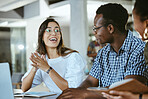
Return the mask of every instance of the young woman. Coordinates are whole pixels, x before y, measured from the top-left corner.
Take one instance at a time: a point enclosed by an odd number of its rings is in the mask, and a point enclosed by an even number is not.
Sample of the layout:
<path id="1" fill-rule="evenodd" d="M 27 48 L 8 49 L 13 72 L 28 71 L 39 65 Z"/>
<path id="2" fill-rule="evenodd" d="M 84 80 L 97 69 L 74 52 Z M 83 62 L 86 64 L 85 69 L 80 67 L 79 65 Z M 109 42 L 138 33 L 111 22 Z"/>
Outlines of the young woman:
<path id="1" fill-rule="evenodd" d="M 62 35 L 60 27 L 58 23 L 53 19 L 46 19 L 41 25 L 38 32 L 38 46 L 36 52 L 31 54 L 30 60 L 31 60 L 30 68 L 28 72 L 23 76 L 22 81 L 22 89 L 24 92 L 31 88 L 32 87 L 34 87 L 44 82 L 47 87 L 48 87 L 50 91 L 57 93 L 61 93 L 64 89 L 69 88 L 69 87 L 72 88 L 78 87 L 81 82 L 82 82 L 84 74 L 84 68 L 86 64 L 85 62 L 77 51 L 71 49 L 64 46 L 63 43 Z"/>
<path id="2" fill-rule="evenodd" d="M 140 34 L 143 41 L 144 41 L 148 40 L 148 10 L 147 3 L 148 5 L 148 0 L 136 0 L 133 11 L 134 25 L 135 30 Z M 144 95 L 140 94 L 141 95 L 137 94 L 133 94 L 129 92 L 115 91 L 110 91 L 110 95 L 105 93 L 103 93 L 104 97 L 106 97 L 108 99 L 148 99 L 148 94 L 142 94 Z M 148 66 L 148 41 L 145 46 L 144 54 L 146 63 Z"/>

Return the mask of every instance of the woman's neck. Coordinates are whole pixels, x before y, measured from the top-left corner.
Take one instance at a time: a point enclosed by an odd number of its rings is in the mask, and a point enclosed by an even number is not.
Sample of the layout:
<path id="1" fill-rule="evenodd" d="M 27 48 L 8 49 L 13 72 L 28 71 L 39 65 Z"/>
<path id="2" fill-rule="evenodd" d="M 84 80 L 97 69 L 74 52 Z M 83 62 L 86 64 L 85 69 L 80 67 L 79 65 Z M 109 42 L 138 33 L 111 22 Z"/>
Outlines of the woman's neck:
<path id="1" fill-rule="evenodd" d="M 48 58 L 53 59 L 59 57 L 58 52 L 57 54 L 57 49 L 55 48 L 48 48 L 47 51 Z"/>

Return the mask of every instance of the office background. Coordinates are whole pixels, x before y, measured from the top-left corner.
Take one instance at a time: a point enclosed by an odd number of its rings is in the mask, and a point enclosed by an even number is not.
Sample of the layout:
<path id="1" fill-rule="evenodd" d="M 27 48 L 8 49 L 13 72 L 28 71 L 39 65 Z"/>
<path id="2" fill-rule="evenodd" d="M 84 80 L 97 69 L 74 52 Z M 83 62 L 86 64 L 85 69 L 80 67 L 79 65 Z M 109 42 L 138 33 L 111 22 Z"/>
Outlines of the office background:
<path id="1" fill-rule="evenodd" d="M 93 35 L 91 35 L 92 33 L 93 21 L 95 14 L 96 10 L 100 5 L 104 4 L 109 3 L 109 2 L 114 3 L 114 2 L 122 4 L 128 11 L 130 17 L 129 18 L 127 28 L 129 28 L 132 30 L 133 25 L 132 16 L 132 10 L 135 0 L 0 0 L 0 47 L 1 45 L 0 54 L 0 62 L 9 62 L 11 66 L 14 73 L 16 72 L 21 73 L 25 73 L 27 69 L 27 67 L 30 61 L 29 59 L 31 52 L 34 52 L 36 48 L 37 44 L 38 33 L 38 29 L 41 23 L 48 17 L 54 18 L 54 19 L 58 21 L 62 29 L 63 37 L 65 46 L 66 46 L 79 51 L 82 56 L 89 62 L 89 58 L 87 56 L 87 47 L 90 41 L 95 39 Z M 134 35 L 138 36 L 135 31 Z"/>

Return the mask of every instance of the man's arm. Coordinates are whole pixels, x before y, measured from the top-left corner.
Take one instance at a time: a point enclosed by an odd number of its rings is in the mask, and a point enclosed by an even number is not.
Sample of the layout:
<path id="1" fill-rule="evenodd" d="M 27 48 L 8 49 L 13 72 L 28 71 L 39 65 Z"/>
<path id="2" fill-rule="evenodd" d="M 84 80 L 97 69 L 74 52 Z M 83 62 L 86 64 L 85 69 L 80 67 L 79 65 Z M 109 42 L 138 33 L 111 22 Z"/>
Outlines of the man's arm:
<path id="1" fill-rule="evenodd" d="M 86 79 L 87 80 L 83 81 L 83 83 L 77 88 L 69 88 L 63 91 L 63 93 L 57 98 L 60 99 L 105 99 L 100 93 L 93 91 L 88 90 L 85 88 L 92 87 L 97 87 L 98 85 L 98 81 L 99 83 L 98 79 L 95 78 L 89 75 Z"/>
<path id="2" fill-rule="evenodd" d="M 138 75 L 128 75 L 124 78 L 126 79 L 131 78 L 133 78 L 137 80 L 146 85 L 148 81 L 148 79 L 145 78 L 145 77 Z"/>
<path id="3" fill-rule="evenodd" d="M 89 75 L 86 79 L 86 81 L 85 79 L 82 83 L 78 88 L 80 88 L 84 89 L 90 87 L 97 87 L 98 85 L 99 80 L 95 78 L 94 77 Z"/>

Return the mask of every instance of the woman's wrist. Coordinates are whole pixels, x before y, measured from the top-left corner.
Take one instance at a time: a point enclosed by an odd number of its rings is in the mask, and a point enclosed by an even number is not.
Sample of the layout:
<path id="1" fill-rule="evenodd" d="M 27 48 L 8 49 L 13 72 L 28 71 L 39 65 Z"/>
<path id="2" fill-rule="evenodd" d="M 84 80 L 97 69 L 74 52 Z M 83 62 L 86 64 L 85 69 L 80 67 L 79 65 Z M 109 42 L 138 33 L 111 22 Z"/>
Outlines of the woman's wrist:
<path id="1" fill-rule="evenodd" d="M 45 71 L 48 75 L 49 73 L 49 72 L 54 68 L 50 67 Z"/>
<path id="2" fill-rule="evenodd" d="M 35 72 L 35 74 L 38 68 L 34 67 L 32 68 L 32 72 Z"/>

